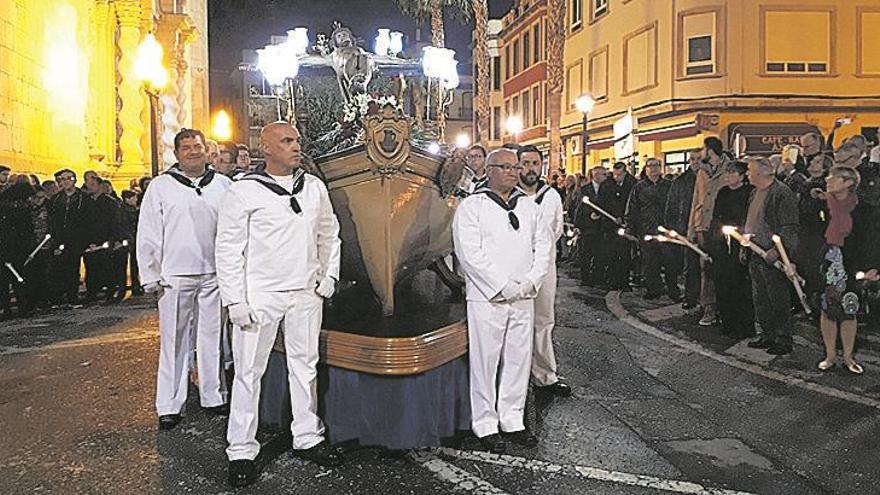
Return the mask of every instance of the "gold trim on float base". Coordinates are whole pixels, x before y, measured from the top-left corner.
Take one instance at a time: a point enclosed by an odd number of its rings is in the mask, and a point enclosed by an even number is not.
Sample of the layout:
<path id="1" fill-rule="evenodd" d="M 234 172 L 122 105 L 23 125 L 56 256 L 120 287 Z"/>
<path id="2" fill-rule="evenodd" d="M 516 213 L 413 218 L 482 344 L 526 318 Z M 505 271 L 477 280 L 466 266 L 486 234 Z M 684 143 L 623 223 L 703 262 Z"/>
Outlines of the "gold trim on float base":
<path id="1" fill-rule="evenodd" d="M 325 329 L 320 332 L 320 359 L 323 363 L 345 369 L 373 374 L 397 376 L 419 374 L 435 368 L 466 354 L 468 350 L 468 339 L 466 321 L 463 320 L 415 337 L 375 337 Z M 278 332 L 274 350 L 284 354 L 283 332 Z"/>

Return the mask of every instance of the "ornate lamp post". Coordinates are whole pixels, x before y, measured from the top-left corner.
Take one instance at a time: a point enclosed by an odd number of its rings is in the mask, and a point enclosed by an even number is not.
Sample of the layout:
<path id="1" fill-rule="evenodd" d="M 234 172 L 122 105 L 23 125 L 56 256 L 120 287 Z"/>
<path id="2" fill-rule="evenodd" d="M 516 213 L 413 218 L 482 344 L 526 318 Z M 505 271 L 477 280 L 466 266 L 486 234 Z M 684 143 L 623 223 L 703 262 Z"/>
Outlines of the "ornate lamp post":
<path id="1" fill-rule="evenodd" d="M 168 70 L 162 65 L 163 49 L 152 33 L 146 35 L 139 46 L 134 68 L 135 76 L 143 82 L 145 91 L 149 98 L 150 122 L 151 170 L 151 174 L 154 178 L 159 172 L 158 144 L 157 131 L 157 111 L 159 94 L 168 82 Z"/>
<path id="2" fill-rule="evenodd" d="M 576 107 L 583 114 L 582 127 L 581 160 L 581 174 L 586 175 L 588 151 L 588 115 L 594 109 L 595 101 L 589 94 L 585 94 L 576 99 Z"/>
<path id="3" fill-rule="evenodd" d="M 293 101 L 294 93 L 291 80 L 296 77 L 299 71 L 299 65 L 298 56 L 305 52 L 308 42 L 307 33 L 303 27 L 288 32 L 288 39 L 285 43 L 278 45 L 269 45 L 257 50 L 258 56 L 257 68 L 262 72 L 267 82 L 273 86 L 277 100 L 278 118 L 282 119 L 281 104 L 281 95 L 286 88 L 290 98 L 287 113 L 288 121 L 293 122 L 295 118 L 294 105 Z"/>
<path id="4" fill-rule="evenodd" d="M 430 121 L 431 93 L 431 81 L 435 78 L 438 82 L 438 92 L 437 119 L 440 123 L 440 136 L 442 140 L 444 130 L 444 107 L 451 102 L 451 97 L 448 101 L 444 94 L 444 90 L 450 91 L 458 87 L 460 81 L 457 71 L 458 61 L 455 60 L 455 51 L 450 49 L 428 46 L 423 49 L 422 68 L 428 82 L 427 95 L 427 109 L 426 118 Z"/>

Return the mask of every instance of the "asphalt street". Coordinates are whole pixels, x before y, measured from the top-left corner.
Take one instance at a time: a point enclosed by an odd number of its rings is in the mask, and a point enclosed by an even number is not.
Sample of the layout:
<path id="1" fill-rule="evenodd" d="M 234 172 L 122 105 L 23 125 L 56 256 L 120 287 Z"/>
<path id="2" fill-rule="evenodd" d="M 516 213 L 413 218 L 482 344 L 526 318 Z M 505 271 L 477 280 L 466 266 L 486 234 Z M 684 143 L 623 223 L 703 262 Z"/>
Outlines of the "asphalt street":
<path id="1" fill-rule="evenodd" d="M 579 286 L 562 269 L 557 307 L 556 348 L 562 374 L 575 390 L 573 398 L 557 399 L 531 394 L 527 421 L 541 440 L 536 449 L 513 448 L 505 457 L 481 452 L 472 440 L 454 446 L 403 453 L 366 449 L 349 451 L 343 468 L 323 469 L 292 457 L 284 433 L 263 432 L 262 474 L 258 484 L 240 493 L 362 494 L 491 493 L 532 494 L 754 493 L 769 494 L 877 493 L 880 485 L 880 371 L 876 357 L 864 352 L 860 355 L 867 374 L 856 378 L 840 368 L 823 375 L 814 368 L 822 353 L 812 340 L 800 337 L 792 356 L 772 359 L 695 325 L 695 318 L 660 300 L 648 305 L 632 294 L 605 293 Z M 44 315 L 30 320 L 0 323 L 0 493 L 138 493 L 226 493 L 225 420 L 202 413 L 192 393 L 185 422 L 172 432 L 158 432 L 153 405 L 157 351 L 157 315 L 149 298 Z"/>

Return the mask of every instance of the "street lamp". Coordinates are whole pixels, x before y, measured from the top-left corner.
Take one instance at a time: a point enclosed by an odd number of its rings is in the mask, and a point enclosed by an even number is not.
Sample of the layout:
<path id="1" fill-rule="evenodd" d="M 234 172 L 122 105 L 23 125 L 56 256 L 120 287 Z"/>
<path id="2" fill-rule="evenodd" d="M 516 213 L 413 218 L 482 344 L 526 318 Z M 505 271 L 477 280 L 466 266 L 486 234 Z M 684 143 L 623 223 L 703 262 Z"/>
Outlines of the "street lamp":
<path id="1" fill-rule="evenodd" d="M 257 50 L 258 58 L 257 67 L 263 74 L 267 82 L 273 86 L 277 104 L 278 118 L 281 119 L 281 95 L 285 89 L 281 86 L 287 83 L 287 89 L 290 94 L 290 104 L 288 108 L 288 119 L 292 121 L 294 117 L 294 92 L 291 80 L 298 75 L 299 67 L 298 56 L 306 51 L 302 43 L 309 44 L 305 28 L 297 28 L 296 30 L 290 31 L 286 42 L 279 45 L 269 45 Z"/>
<path id="2" fill-rule="evenodd" d="M 153 34 L 149 32 L 139 46 L 134 66 L 134 75 L 143 82 L 145 91 L 147 93 L 150 107 L 150 135 L 151 157 L 151 175 L 155 178 L 159 173 L 159 167 L 156 110 L 157 112 L 159 92 L 168 84 L 168 72 L 162 64 L 163 54 L 163 49 Z"/>
<path id="3" fill-rule="evenodd" d="M 431 79 L 437 79 L 442 89 L 451 90 L 457 88 L 460 82 L 457 70 L 458 61 L 455 60 L 455 51 L 450 49 L 428 46 L 423 48 L 422 67 L 424 75 L 428 78 L 427 105 L 427 113 L 426 117 L 430 120 L 430 111 Z M 442 100 L 438 102 L 438 116 L 444 107 L 448 102 Z"/>
<path id="4" fill-rule="evenodd" d="M 588 154 L 588 116 L 595 106 L 595 100 L 588 94 L 583 94 L 576 101 L 576 108 L 583 114 L 582 129 L 581 158 L 581 174 L 586 175 L 587 160 Z"/>
<path id="5" fill-rule="evenodd" d="M 519 134 L 523 129 L 523 123 L 521 118 L 514 115 L 510 116 L 506 119 L 505 126 L 508 132 L 514 136 L 514 143 L 518 145 L 519 138 Z"/>
<path id="6" fill-rule="evenodd" d="M 457 134 L 455 142 L 456 147 L 462 149 L 466 148 L 470 146 L 471 142 L 470 136 L 464 132 Z"/>

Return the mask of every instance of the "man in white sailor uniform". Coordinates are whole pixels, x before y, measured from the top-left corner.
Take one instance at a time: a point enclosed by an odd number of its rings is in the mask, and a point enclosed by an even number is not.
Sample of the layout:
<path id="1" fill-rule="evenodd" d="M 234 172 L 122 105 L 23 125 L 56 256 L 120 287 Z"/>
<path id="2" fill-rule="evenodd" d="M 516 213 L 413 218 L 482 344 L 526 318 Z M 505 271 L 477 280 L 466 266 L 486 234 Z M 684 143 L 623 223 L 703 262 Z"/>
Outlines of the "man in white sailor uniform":
<path id="1" fill-rule="evenodd" d="M 261 383 L 279 327 L 283 330 L 293 419 L 291 427 L 295 455 L 324 466 L 340 466 L 343 458 L 324 440 L 324 427 L 317 413 L 317 370 L 323 299 L 332 297 L 339 276 L 341 243 L 338 222 L 332 208 L 326 187 L 319 179 L 303 171 L 299 132 L 285 121 L 266 125 L 261 132 L 261 148 L 266 160 L 266 172 L 254 172 L 233 183 L 225 199 L 219 215 L 216 253 L 221 294 L 233 325 L 233 353 L 235 369 L 230 416 L 227 431 L 230 485 L 245 486 L 254 482 L 258 474 L 253 462 L 260 450 L 256 437 Z"/>
<path id="2" fill-rule="evenodd" d="M 139 216 L 137 239 L 137 254 L 144 291 L 159 294 L 158 306 L 160 319 L 160 350 L 157 381 L 156 404 L 160 429 L 171 429 L 179 423 L 187 395 L 190 355 L 194 339 L 197 356 L 198 384 L 201 406 L 212 413 L 224 415 L 228 412 L 221 384 L 220 355 L 220 295 L 217 284 L 214 254 L 218 210 L 231 181 L 207 166 L 205 139 L 199 130 L 183 129 L 174 138 L 175 152 L 178 163 L 152 181 L 144 196 Z"/>
<path id="3" fill-rule="evenodd" d="M 468 323 L 472 428 L 484 448 L 496 453 L 504 453 L 507 440 L 529 447 L 537 445 L 537 439 L 524 426 L 524 412 L 532 357 L 534 299 L 548 270 L 552 245 L 548 228 L 540 223 L 538 206 L 517 187 L 520 169 L 515 151 L 500 149 L 490 153 L 487 158 L 488 182 L 461 202 L 456 211 L 453 224 L 455 251 L 465 275 Z"/>
<path id="4" fill-rule="evenodd" d="M 560 196 L 554 189 L 540 179 L 543 166 L 543 156 L 539 149 L 531 144 L 520 148 L 517 152 L 519 163 L 523 168 L 520 177 L 519 185 L 526 195 L 538 205 L 540 213 L 539 222 L 549 228 L 551 237 L 550 261 L 547 273 L 542 281 L 534 305 L 534 338 L 531 375 L 537 389 L 563 397 L 571 396 L 571 388 L 559 379 L 552 337 L 555 321 L 554 307 L 557 284 L 556 255 L 556 243 L 563 234 L 563 208 Z"/>

